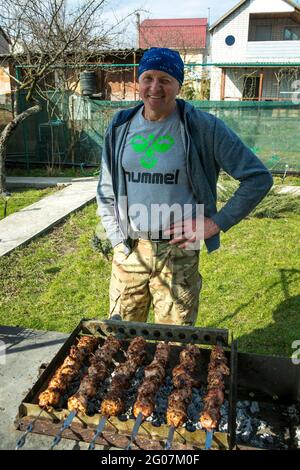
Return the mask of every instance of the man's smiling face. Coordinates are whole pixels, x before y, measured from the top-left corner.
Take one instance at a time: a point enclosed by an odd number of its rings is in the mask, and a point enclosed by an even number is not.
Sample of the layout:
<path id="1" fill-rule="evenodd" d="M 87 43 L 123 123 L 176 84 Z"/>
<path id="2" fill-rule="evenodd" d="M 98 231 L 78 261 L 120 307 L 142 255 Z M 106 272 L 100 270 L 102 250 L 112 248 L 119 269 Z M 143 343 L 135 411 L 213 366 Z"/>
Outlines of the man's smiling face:
<path id="1" fill-rule="evenodd" d="M 148 70 L 141 74 L 139 81 L 139 88 L 140 96 L 144 103 L 146 109 L 156 112 L 165 112 L 174 107 L 176 96 L 180 90 L 180 84 L 175 78 L 165 72 L 154 70 Z"/>

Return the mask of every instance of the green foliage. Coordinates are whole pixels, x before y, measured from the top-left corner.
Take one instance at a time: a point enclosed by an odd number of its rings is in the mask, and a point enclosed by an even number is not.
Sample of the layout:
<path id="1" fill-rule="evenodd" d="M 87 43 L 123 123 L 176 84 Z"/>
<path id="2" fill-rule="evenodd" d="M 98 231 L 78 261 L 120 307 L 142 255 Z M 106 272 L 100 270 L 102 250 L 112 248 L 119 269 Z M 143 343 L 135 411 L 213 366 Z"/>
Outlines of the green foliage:
<path id="1" fill-rule="evenodd" d="M 194 98 L 202 101 L 211 99 L 210 98 L 210 88 L 211 82 L 207 74 L 203 74 L 203 77 L 201 81 L 200 93 Z"/>
<path id="2" fill-rule="evenodd" d="M 279 194 L 280 188 L 276 186 L 271 189 L 267 195 L 253 211 L 249 215 L 249 217 L 266 218 L 271 218 L 273 219 L 282 217 L 288 214 L 300 214 L 300 198 L 291 194 Z M 218 184 L 218 201 L 224 204 L 230 199 L 238 187 L 239 182 L 227 176 L 225 178 L 221 178 Z"/>
<path id="3" fill-rule="evenodd" d="M 190 100 L 194 100 L 196 95 L 196 92 L 193 86 L 193 84 L 191 80 L 188 80 L 183 83 L 183 84 L 180 91 L 180 97 L 183 99 Z"/>
<path id="4" fill-rule="evenodd" d="M 284 179 L 284 181 L 282 181 L 282 176 L 274 176 L 273 178 L 275 186 L 276 185 L 283 185 L 281 184 L 292 186 L 300 186 L 300 177 L 292 176 L 286 176 Z"/>
<path id="5" fill-rule="evenodd" d="M 180 95 L 180 97 L 184 99 L 194 101 L 192 100 L 206 101 L 210 99 L 210 80 L 207 74 L 203 74 L 200 85 L 200 91 L 195 88 L 194 80 L 192 79 L 186 79 L 181 88 Z"/>
<path id="6" fill-rule="evenodd" d="M 91 242 L 92 247 L 97 251 L 103 255 L 106 259 L 112 259 L 113 249 L 112 251 L 112 246 L 109 240 L 108 239 L 104 240 L 101 240 L 97 235 L 93 235 Z"/>
<path id="7" fill-rule="evenodd" d="M 237 189 L 239 184 L 239 182 L 230 177 L 226 175 L 222 178 L 219 179 L 217 186 L 217 192 L 218 202 L 223 203 L 224 203 L 231 198 L 234 193 Z"/>
<path id="8" fill-rule="evenodd" d="M 250 216 L 254 217 L 263 218 L 279 218 L 288 214 L 300 214 L 300 197 L 297 197 L 290 194 L 279 194 L 277 190 L 272 190 L 252 212 Z"/>

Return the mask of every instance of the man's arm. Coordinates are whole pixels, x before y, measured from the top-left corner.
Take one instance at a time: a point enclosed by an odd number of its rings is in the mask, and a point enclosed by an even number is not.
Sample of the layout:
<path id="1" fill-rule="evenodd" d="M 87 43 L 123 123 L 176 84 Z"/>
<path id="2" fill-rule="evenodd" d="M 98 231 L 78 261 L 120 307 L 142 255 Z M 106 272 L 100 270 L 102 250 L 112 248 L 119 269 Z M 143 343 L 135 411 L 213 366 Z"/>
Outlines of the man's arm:
<path id="1" fill-rule="evenodd" d="M 113 247 L 122 242 L 122 237 L 120 233 L 115 214 L 115 198 L 112 185 L 111 166 L 111 155 L 110 134 L 111 128 L 108 128 L 105 135 L 101 161 L 100 176 L 97 191 L 98 214 L 101 218 L 101 220 L 107 235 Z"/>
<path id="2" fill-rule="evenodd" d="M 252 211 L 268 192 L 272 186 L 273 182 L 271 174 L 255 154 L 241 141 L 239 137 L 220 120 L 216 118 L 214 133 L 214 157 L 220 167 L 227 173 L 234 178 L 240 181 L 240 185 L 234 194 L 221 210 L 210 218 L 225 232 L 244 218 Z"/>

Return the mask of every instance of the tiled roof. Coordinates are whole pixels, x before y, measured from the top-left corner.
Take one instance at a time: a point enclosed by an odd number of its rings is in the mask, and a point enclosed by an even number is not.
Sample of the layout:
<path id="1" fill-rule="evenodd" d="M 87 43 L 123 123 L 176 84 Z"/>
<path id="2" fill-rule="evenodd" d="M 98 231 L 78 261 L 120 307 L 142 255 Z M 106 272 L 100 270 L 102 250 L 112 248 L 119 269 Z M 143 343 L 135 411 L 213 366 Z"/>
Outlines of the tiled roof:
<path id="1" fill-rule="evenodd" d="M 139 47 L 143 48 L 156 47 L 167 47 L 179 49 L 194 49 L 205 48 L 206 42 L 206 38 L 207 18 L 189 18 L 187 19 L 149 19 L 142 22 L 140 26 Z"/>

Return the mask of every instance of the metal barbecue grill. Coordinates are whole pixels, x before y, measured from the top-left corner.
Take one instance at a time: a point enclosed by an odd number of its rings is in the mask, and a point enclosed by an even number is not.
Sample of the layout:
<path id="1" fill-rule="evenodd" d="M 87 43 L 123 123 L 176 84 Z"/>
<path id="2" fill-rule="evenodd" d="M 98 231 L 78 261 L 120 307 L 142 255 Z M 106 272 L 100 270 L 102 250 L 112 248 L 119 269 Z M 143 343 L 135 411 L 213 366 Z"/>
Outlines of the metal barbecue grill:
<path id="1" fill-rule="evenodd" d="M 69 352 L 70 348 L 81 335 L 89 335 L 98 336 L 102 345 L 106 336 L 111 334 L 124 341 L 125 345 L 138 336 L 142 336 L 147 342 L 147 363 L 151 362 L 158 341 L 171 341 L 171 351 L 169 363 L 169 372 L 178 362 L 179 353 L 185 344 L 198 344 L 202 353 L 199 366 L 201 384 L 205 388 L 211 345 L 219 345 L 224 348 L 230 369 L 230 375 L 226 383 L 225 396 L 228 406 L 226 431 L 217 431 L 213 433 L 212 449 L 236 449 L 236 429 L 237 393 L 241 399 L 252 397 L 275 403 L 299 404 L 300 392 L 299 367 L 291 365 L 288 359 L 241 354 L 237 352 L 237 342 L 228 336 L 228 330 L 169 325 L 162 325 L 108 320 L 104 321 L 83 319 L 44 371 L 21 403 L 15 424 L 18 430 L 25 431 L 31 425 L 30 432 L 55 436 L 59 432 L 66 417 L 70 414 L 66 406 L 67 396 L 62 404 L 62 408 L 49 412 L 40 408 L 38 404 L 38 396 L 47 386 L 56 369 L 60 366 Z M 109 417 L 102 433 L 96 439 L 94 443 L 127 449 L 135 423 L 133 416 Z M 63 431 L 62 437 L 79 441 L 91 442 L 102 417 L 96 410 L 100 407 L 93 406 L 88 414 L 77 414 L 68 428 Z M 131 448 L 154 450 L 164 449 L 164 444 L 168 437 L 169 427 L 165 424 L 146 420 L 141 425 Z M 201 429 L 190 430 L 188 426 L 175 428 L 172 449 L 204 449 L 206 440 L 206 432 Z M 69 395 L 74 393 L 80 382 L 75 381 Z M 105 389 L 99 390 L 98 399 L 104 395 Z M 132 403 L 135 391 L 131 389 Z M 284 382 L 279 380 L 284 376 Z"/>

